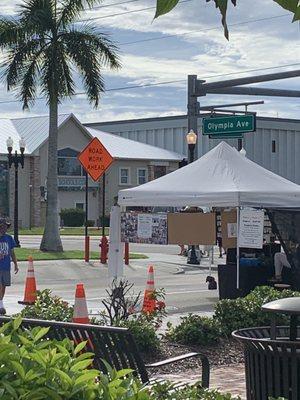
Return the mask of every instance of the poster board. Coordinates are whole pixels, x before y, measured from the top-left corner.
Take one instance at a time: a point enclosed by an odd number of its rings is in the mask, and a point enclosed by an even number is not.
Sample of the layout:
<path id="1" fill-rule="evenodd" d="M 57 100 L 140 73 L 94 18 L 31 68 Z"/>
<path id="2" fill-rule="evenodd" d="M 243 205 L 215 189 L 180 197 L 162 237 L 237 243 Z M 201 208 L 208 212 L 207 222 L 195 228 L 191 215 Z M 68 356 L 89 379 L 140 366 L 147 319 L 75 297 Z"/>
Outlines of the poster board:
<path id="1" fill-rule="evenodd" d="M 168 213 L 168 244 L 206 245 L 214 245 L 216 242 L 216 213 Z"/>
<path id="2" fill-rule="evenodd" d="M 259 249 L 263 248 L 264 221 L 264 210 L 248 210 L 242 209 L 240 212 L 240 220 L 239 239 L 239 243 L 240 247 Z"/>
<path id="3" fill-rule="evenodd" d="M 125 212 L 121 214 L 121 242 L 137 243 L 156 244 L 167 245 L 167 214 L 155 214 L 135 212 Z"/>
<path id="4" fill-rule="evenodd" d="M 222 211 L 221 214 L 221 227 L 222 241 L 222 245 L 224 249 L 231 248 L 236 248 L 237 244 L 237 215 L 236 210 L 231 210 L 233 211 Z"/>

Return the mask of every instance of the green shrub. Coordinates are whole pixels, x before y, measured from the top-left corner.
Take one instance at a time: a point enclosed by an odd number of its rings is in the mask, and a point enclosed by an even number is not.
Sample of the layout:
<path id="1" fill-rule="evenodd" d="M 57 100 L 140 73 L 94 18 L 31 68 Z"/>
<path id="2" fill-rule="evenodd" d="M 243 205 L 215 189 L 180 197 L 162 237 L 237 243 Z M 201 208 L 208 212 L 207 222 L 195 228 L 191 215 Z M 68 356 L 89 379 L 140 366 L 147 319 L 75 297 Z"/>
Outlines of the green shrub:
<path id="1" fill-rule="evenodd" d="M 60 213 L 60 216 L 63 222 L 63 226 L 70 227 L 80 227 L 84 225 L 85 217 L 85 211 L 82 209 L 76 209 L 70 208 L 68 209 L 62 209 Z"/>
<path id="2" fill-rule="evenodd" d="M 105 216 L 104 221 L 105 227 L 109 227 L 110 223 L 110 216 L 108 215 L 109 216 Z M 101 215 L 98 220 L 97 222 L 99 222 L 96 224 L 100 227 L 102 227 L 103 222 L 103 218 L 102 215 Z"/>
<path id="3" fill-rule="evenodd" d="M 45 320 L 53 320 L 57 321 L 70 322 L 73 316 L 73 306 L 71 306 L 65 301 L 64 301 L 59 297 L 51 294 L 51 289 L 45 289 L 37 292 L 37 299 L 34 305 L 26 306 L 20 313 L 23 318 L 29 318 Z"/>
<path id="4" fill-rule="evenodd" d="M 270 315 L 261 309 L 262 305 L 275 300 L 283 298 L 300 296 L 300 292 L 294 292 L 290 290 L 285 290 L 281 292 L 273 288 L 265 286 L 258 287 L 245 297 L 232 300 L 225 299 L 218 302 L 215 306 L 215 313 L 214 318 L 221 328 L 222 334 L 229 336 L 235 330 L 249 327 L 266 326 L 270 325 Z M 282 316 L 278 318 L 278 324 L 287 324 L 287 317 Z"/>
<path id="5" fill-rule="evenodd" d="M 220 335 L 220 329 L 218 323 L 212 318 L 207 317 L 203 317 L 198 315 L 189 314 L 188 316 L 182 317 L 180 324 L 175 327 L 171 324 L 168 324 L 168 328 L 166 336 L 169 340 L 183 344 L 192 345 L 210 345 L 218 342 Z"/>
<path id="6" fill-rule="evenodd" d="M 86 341 L 76 345 L 67 338 L 61 341 L 42 339 L 49 329 L 38 327 L 24 331 L 19 329 L 22 318 L 18 318 L 0 327 L 0 400 L 83 400 L 197 400 L 231 400 L 235 399 L 229 394 L 222 394 L 215 390 L 202 389 L 199 384 L 178 389 L 171 383 L 156 384 L 150 388 L 143 387 L 138 380 L 133 377 L 130 370 L 115 371 L 106 363 L 107 375 L 91 368 L 93 361 L 93 353 L 83 352 Z"/>
<path id="7" fill-rule="evenodd" d="M 108 367 L 108 374 L 104 375 L 97 370 L 91 368 L 93 357 L 93 353 L 81 353 L 86 343 L 82 342 L 76 346 L 68 338 L 61 341 L 42 339 L 49 329 L 37 327 L 29 331 L 22 331 L 18 329 L 21 323 L 21 317 L 0 327 L 0 396 L 1 400 L 42 400 L 46 399 L 53 400 L 127 400 L 131 399 L 144 400 L 149 399 L 149 395 L 133 377 L 130 370 L 123 370 L 118 372 Z"/>
<path id="8" fill-rule="evenodd" d="M 137 315 L 139 316 L 134 316 L 130 319 L 121 321 L 119 322 L 118 326 L 125 327 L 129 329 L 133 335 L 139 350 L 145 353 L 151 353 L 159 350 L 160 346 L 160 342 L 158 337 L 156 334 L 156 330 L 153 324 L 146 319 L 143 315 Z"/>

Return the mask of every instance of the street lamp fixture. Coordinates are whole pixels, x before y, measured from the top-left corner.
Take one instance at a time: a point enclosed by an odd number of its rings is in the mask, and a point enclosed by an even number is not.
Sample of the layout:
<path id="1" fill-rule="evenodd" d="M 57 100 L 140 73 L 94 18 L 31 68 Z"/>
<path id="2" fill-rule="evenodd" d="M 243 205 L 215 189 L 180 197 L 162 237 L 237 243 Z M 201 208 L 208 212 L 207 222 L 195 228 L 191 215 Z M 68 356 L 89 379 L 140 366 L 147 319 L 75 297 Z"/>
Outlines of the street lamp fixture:
<path id="1" fill-rule="evenodd" d="M 242 146 L 242 148 L 239 152 L 242 156 L 246 157 L 246 151 Z"/>
<path id="2" fill-rule="evenodd" d="M 14 203 L 14 239 L 17 247 L 20 247 L 20 244 L 18 236 L 18 171 L 19 163 L 23 169 L 24 167 L 24 154 L 26 145 L 25 141 L 22 137 L 19 142 L 20 151 L 20 155 L 18 155 L 17 149 L 14 154 L 12 153 L 13 149 L 13 139 L 9 136 L 6 142 L 7 146 L 8 154 L 8 164 L 10 169 L 14 164 L 15 170 L 15 180 Z"/>
<path id="3" fill-rule="evenodd" d="M 194 154 L 195 148 L 197 141 L 197 134 L 191 129 L 189 133 L 186 136 L 186 138 L 188 146 L 188 162 L 191 163 L 194 161 Z M 187 262 L 188 264 L 192 264 L 199 265 L 200 263 L 199 259 L 197 258 L 195 245 L 191 245 L 190 248 L 190 255 Z"/>
<path id="4" fill-rule="evenodd" d="M 197 141 L 197 134 L 191 129 L 189 133 L 186 136 L 187 143 L 188 145 L 189 155 L 188 160 L 189 158 L 189 163 L 193 162 L 194 160 L 194 152 Z"/>

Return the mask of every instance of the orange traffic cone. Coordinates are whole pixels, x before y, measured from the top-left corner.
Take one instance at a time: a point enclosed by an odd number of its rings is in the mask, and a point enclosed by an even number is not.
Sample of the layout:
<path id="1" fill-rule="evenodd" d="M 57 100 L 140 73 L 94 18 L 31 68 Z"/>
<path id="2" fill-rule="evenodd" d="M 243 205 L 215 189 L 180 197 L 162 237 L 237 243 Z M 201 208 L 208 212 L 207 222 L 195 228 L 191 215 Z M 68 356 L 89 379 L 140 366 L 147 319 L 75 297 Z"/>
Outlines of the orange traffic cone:
<path id="1" fill-rule="evenodd" d="M 86 300 L 84 286 L 81 282 L 80 284 L 77 284 L 76 289 L 75 297 L 75 301 L 73 317 L 73 322 L 78 323 L 85 324 L 90 322 L 88 315 L 88 312 Z"/>
<path id="2" fill-rule="evenodd" d="M 155 311 L 156 305 L 156 301 L 154 297 L 154 293 L 155 289 L 154 284 L 154 269 L 152 265 L 150 265 L 148 271 L 148 276 L 146 288 L 144 295 L 144 298 L 142 310 L 145 313 L 151 313 Z"/>
<path id="3" fill-rule="evenodd" d="M 37 297 L 36 288 L 36 282 L 35 278 L 34 273 L 33 259 L 32 256 L 29 256 L 28 261 L 28 267 L 25 285 L 24 301 L 18 301 L 19 304 L 32 305 L 35 303 Z"/>

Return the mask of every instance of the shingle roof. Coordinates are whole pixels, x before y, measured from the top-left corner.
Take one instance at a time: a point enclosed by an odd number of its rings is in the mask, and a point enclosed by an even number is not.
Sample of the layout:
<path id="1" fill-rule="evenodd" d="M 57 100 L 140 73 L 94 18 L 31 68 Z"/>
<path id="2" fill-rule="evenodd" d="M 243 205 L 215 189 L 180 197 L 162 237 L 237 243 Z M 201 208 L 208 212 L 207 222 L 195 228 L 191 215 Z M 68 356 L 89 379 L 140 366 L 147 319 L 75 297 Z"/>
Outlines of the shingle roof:
<path id="1" fill-rule="evenodd" d="M 82 126 L 83 131 L 93 137 L 98 137 L 103 144 L 114 158 L 121 159 L 166 160 L 181 160 L 184 156 L 178 153 L 124 138 L 81 125 L 80 123 L 73 114 L 63 114 L 58 116 L 58 125 L 59 127 L 69 119 L 72 118 Z M 34 117 L 14 119 L 0 119 L 0 154 L 7 154 L 6 141 L 10 135 L 14 141 L 15 146 L 18 150 L 18 142 L 22 136 L 26 143 L 25 154 L 32 154 L 48 139 L 49 125 L 49 116 L 42 116 L 40 117 Z"/>

